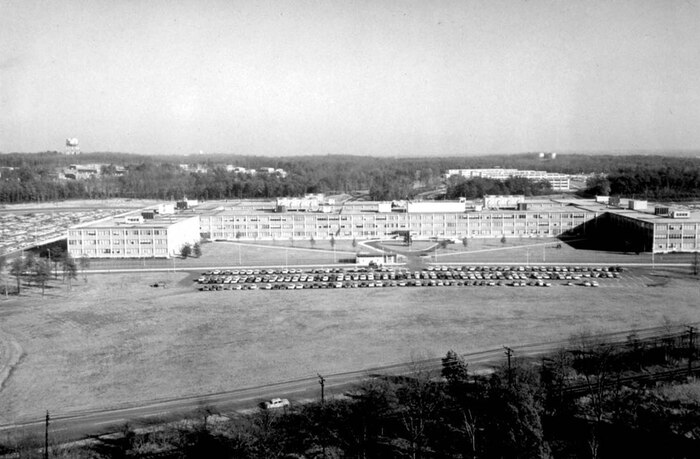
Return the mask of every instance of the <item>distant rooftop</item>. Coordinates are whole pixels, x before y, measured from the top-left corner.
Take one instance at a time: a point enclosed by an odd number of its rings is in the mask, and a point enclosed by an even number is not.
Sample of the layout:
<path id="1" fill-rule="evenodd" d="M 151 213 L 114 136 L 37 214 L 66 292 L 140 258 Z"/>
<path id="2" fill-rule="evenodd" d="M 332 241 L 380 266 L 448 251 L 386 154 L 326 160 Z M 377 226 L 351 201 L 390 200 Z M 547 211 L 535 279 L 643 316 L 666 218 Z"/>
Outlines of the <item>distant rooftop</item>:
<path id="1" fill-rule="evenodd" d="M 112 228 L 116 227 L 123 228 L 140 228 L 144 227 L 153 228 L 166 228 L 172 225 L 192 218 L 196 218 L 196 215 L 192 213 L 170 214 L 161 215 L 156 213 L 152 219 L 143 219 L 141 222 L 137 221 L 126 221 L 130 217 L 141 217 L 141 213 L 149 210 L 144 210 L 134 211 L 116 216 L 107 218 L 93 222 L 76 225 L 70 228 L 93 228 L 97 229 L 104 228 Z"/>

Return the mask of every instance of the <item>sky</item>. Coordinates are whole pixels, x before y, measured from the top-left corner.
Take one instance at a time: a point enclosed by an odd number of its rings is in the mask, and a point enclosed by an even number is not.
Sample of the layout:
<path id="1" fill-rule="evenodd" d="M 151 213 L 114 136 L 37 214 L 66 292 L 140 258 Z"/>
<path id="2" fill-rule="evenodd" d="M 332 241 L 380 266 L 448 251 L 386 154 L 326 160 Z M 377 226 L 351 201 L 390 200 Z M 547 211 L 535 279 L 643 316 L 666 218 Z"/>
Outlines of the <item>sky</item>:
<path id="1" fill-rule="evenodd" d="M 173 0 L 169 1 L 93 0 L 0 0 L 0 152 L 63 151 L 66 137 L 79 138 L 81 150 L 160 154 L 227 153 L 276 156 L 343 154 L 390 156 L 457 156 L 542 151 L 574 151 L 700 149 L 700 0 L 568 1 L 467 0 L 449 1 L 333 0 L 301 1 Z"/>

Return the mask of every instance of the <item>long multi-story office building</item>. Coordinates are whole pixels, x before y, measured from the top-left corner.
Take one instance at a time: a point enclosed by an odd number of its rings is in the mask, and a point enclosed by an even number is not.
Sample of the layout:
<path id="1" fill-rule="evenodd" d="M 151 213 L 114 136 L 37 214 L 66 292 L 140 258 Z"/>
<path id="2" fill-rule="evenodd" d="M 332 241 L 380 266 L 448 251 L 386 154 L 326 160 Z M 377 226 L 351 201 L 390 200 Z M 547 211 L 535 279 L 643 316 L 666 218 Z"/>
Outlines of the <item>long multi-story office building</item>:
<path id="1" fill-rule="evenodd" d="M 509 238 L 528 238 L 555 237 L 566 235 L 595 238 L 615 243 L 628 250 L 662 252 L 685 251 L 700 251 L 700 212 L 680 209 L 648 208 L 644 202 L 617 200 L 615 205 L 583 199 L 527 199 L 521 196 L 488 196 L 478 201 L 360 202 L 336 203 L 317 196 L 307 202 L 291 200 L 226 202 L 209 203 L 201 208 L 173 215 L 135 213 L 70 228 L 68 235 L 68 249 L 74 257 L 86 256 L 102 258 L 168 257 L 179 254 L 184 243 L 193 243 L 202 238 L 218 241 L 270 241 L 274 240 L 373 239 L 394 237 L 408 233 L 416 239 Z"/>
<path id="2" fill-rule="evenodd" d="M 323 205 L 308 209 L 300 208 L 288 209 L 273 202 L 259 203 L 257 207 L 222 206 L 200 214 L 200 227 L 203 234 L 214 240 L 238 240 L 341 239 L 358 239 L 385 238 L 408 232 L 415 238 L 443 238 L 448 239 L 510 237 L 556 237 L 564 235 L 599 238 L 621 243 L 632 250 L 662 252 L 685 251 L 700 251 L 700 213 L 681 209 L 660 215 L 652 208 L 639 209 L 636 202 L 624 200 L 616 206 L 584 199 L 526 199 L 521 196 L 488 196 L 481 202 L 455 201 L 432 201 L 408 203 L 369 202 Z"/>
<path id="3" fill-rule="evenodd" d="M 541 200 L 530 205 L 521 202 L 515 209 L 484 209 L 483 205 L 466 202 L 433 201 L 410 203 L 370 202 L 322 206 L 316 212 L 280 210 L 273 202 L 253 209 L 234 206 L 222 208 L 200 215 L 200 228 L 213 240 L 327 239 L 331 237 L 338 239 L 364 239 L 389 237 L 408 232 L 418 238 L 456 238 L 529 237 L 551 237 L 583 230 L 586 223 L 595 219 L 601 213 L 593 210 L 586 210 L 547 200 Z"/>

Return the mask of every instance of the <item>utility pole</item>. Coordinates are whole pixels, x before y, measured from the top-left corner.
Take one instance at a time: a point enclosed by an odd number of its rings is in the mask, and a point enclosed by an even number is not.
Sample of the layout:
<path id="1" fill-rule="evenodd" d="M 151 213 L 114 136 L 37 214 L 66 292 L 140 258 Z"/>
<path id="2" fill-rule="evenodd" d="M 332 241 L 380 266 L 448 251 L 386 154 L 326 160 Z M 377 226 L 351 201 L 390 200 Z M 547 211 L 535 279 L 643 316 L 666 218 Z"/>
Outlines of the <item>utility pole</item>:
<path id="1" fill-rule="evenodd" d="M 688 341 L 688 377 L 692 376 L 692 368 L 694 353 L 694 332 L 695 330 L 693 326 L 689 326 L 688 329 L 689 338 Z"/>
<path id="2" fill-rule="evenodd" d="M 506 357 L 507 355 L 508 376 L 509 384 L 513 385 L 512 384 L 512 372 L 511 359 L 513 352 L 512 348 L 505 346 L 504 346 Z"/>
<path id="3" fill-rule="evenodd" d="M 321 403 L 324 404 L 325 402 L 325 395 L 324 391 L 325 385 L 325 378 L 321 376 L 321 375 L 317 373 L 317 375 L 319 379 L 319 383 L 321 387 Z"/>
<path id="4" fill-rule="evenodd" d="M 48 409 L 46 413 L 45 424 L 45 436 L 44 455 L 44 459 L 48 459 L 49 456 L 48 451 L 48 431 L 50 419 L 49 413 Z"/>
<path id="5" fill-rule="evenodd" d="M 325 395 L 324 391 L 325 385 L 325 378 L 321 375 L 318 372 L 317 375 L 319 379 L 319 383 L 321 387 L 321 403 L 323 407 L 325 404 Z M 328 456 L 326 456 L 326 451 L 325 440 L 323 440 L 322 447 L 322 455 L 324 459 Z M 325 412 L 324 415 L 325 417 Z"/>

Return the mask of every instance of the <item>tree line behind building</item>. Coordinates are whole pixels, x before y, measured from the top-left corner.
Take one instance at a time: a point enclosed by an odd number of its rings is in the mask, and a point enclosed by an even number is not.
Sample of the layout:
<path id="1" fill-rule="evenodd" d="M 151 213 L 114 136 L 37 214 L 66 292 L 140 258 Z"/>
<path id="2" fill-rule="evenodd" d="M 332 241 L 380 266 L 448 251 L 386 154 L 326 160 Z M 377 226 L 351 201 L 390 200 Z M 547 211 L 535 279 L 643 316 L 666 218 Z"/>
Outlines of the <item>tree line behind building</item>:
<path id="1" fill-rule="evenodd" d="M 652 156 L 559 155 L 556 159 L 543 161 L 535 154 L 450 158 L 377 158 L 358 156 L 338 156 L 273 158 L 240 156 L 206 155 L 190 157 L 206 167 L 207 173 L 183 170 L 179 166 L 184 157 L 163 157 L 100 153 L 68 157 L 55 153 L 49 153 L 0 155 L 0 203 L 33 202 L 74 199 L 137 198 L 172 200 L 185 196 L 201 200 L 219 199 L 269 198 L 283 196 L 299 196 L 309 193 L 353 193 L 364 191 L 363 196 L 373 200 L 413 199 L 421 192 L 446 186 L 445 198 L 477 198 L 487 194 L 514 194 L 537 195 L 552 193 L 546 182 L 515 178 L 503 181 L 481 178 L 453 178 L 445 183 L 444 171 L 452 168 L 509 167 L 573 174 L 598 174 L 589 180 L 583 194 L 615 195 L 662 200 L 680 200 L 700 197 L 700 158 Z M 56 170 L 78 161 L 104 164 L 100 175 L 84 180 L 59 179 Z M 241 164 L 250 168 L 272 166 L 288 171 L 286 176 L 264 173 L 252 175 L 225 171 L 226 164 Z M 125 166 L 124 175 L 115 173 L 115 165 Z"/>

